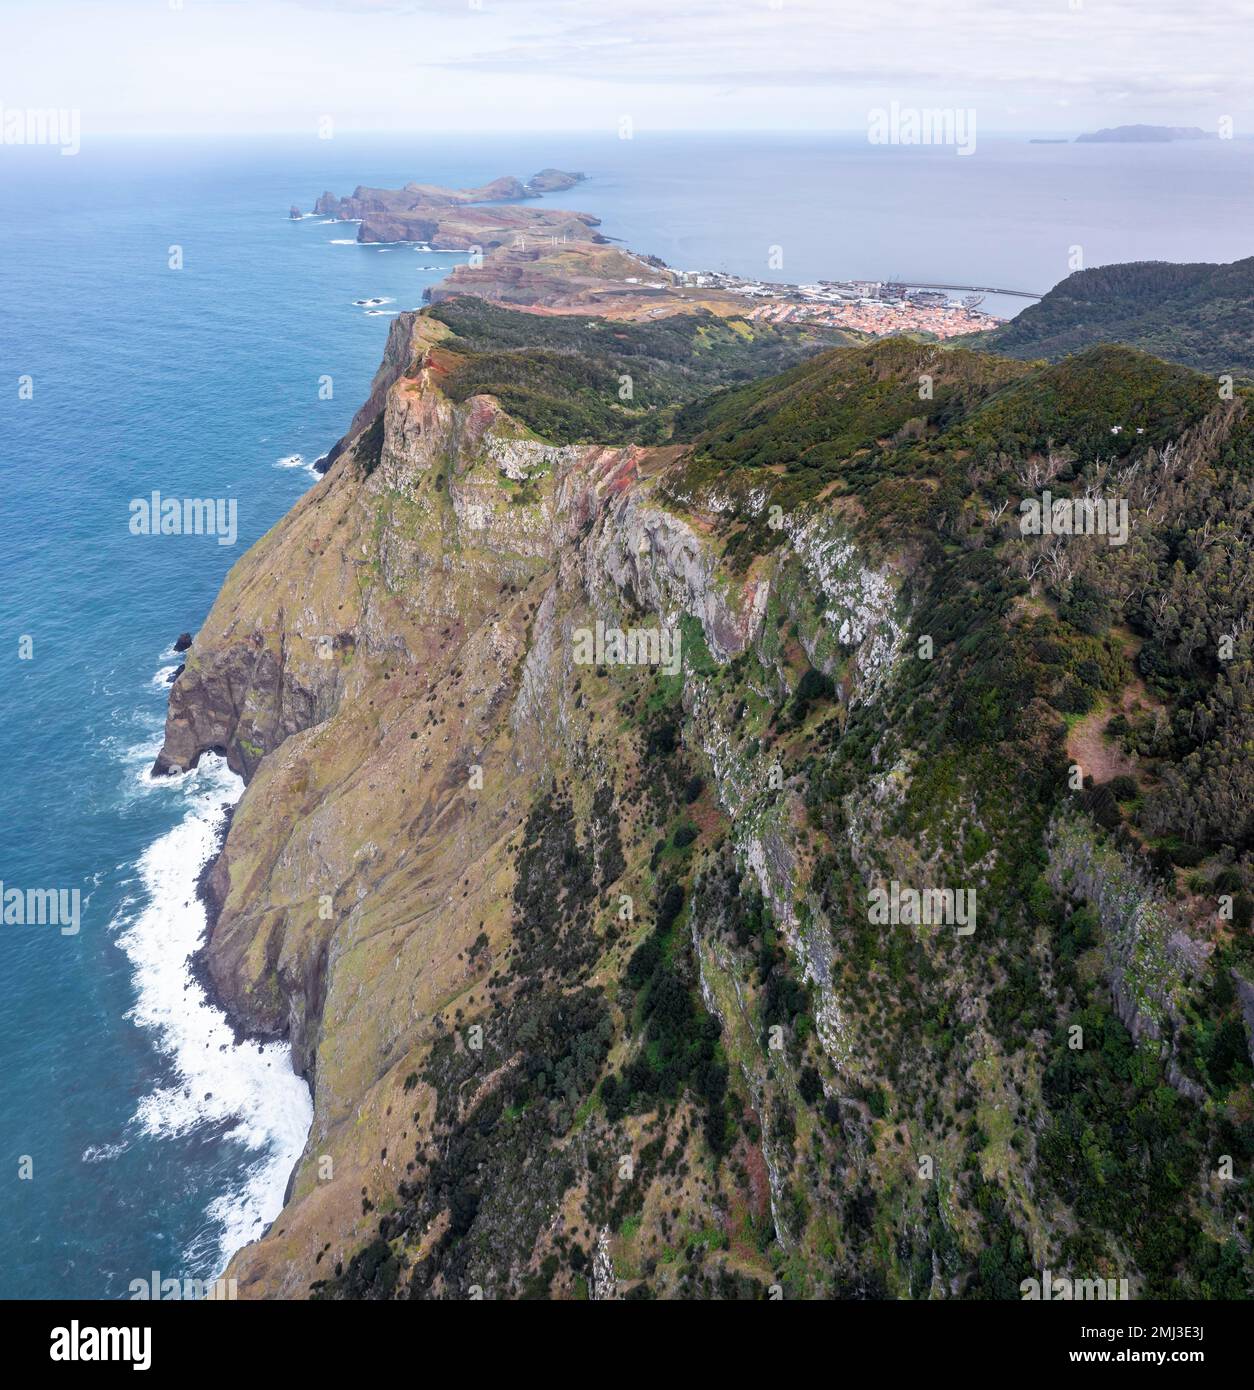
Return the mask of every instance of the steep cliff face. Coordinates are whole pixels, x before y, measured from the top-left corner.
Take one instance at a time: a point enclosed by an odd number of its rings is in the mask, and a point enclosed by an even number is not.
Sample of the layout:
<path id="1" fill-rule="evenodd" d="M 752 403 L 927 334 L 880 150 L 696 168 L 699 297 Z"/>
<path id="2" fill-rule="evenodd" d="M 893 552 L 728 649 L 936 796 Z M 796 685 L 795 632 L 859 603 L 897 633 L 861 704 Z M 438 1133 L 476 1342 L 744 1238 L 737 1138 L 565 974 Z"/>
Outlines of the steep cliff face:
<path id="1" fill-rule="evenodd" d="M 249 1029 L 291 1037 L 296 1064 L 314 1082 L 315 1121 L 283 1214 L 230 1268 L 244 1296 L 762 1296 L 772 1283 L 795 1295 L 1003 1296 L 1059 1251 L 1104 1263 L 1106 1247 L 1071 1248 L 1069 1198 L 1055 1175 L 1069 1114 L 1056 1034 L 1101 968 L 1053 939 L 1051 896 L 1096 899 L 1096 924 L 1120 981 L 1155 943 L 1109 906 L 1092 873 L 1048 875 L 1047 829 L 1065 768 L 1062 719 L 1048 704 L 1082 658 L 1112 690 L 1128 674 L 1112 644 L 1069 638 L 1030 593 L 994 602 L 990 549 L 930 541 L 935 515 L 886 535 L 884 508 L 962 509 L 938 445 L 925 457 L 917 441 L 1006 398 L 1021 372 L 905 344 L 849 354 L 770 384 L 769 409 L 814 436 L 814 401 L 792 412 L 788 392 L 819 382 L 823 408 L 843 412 L 818 443 L 866 481 L 835 499 L 826 476 L 777 464 L 755 419 L 760 468 L 712 470 L 690 444 L 559 444 L 535 434 L 486 393 L 453 399 L 450 327 L 430 313 L 398 317 L 373 391 L 321 482 L 233 569 L 174 686 L 160 769 L 221 749 L 249 781 L 208 884 L 216 915 L 204 963 L 228 1009 Z M 962 885 L 980 896 L 974 935 L 869 916 L 867 889 L 893 882 Z M 1192 990 L 1208 966 L 1199 923 L 1181 911 L 1172 961 Z M 1073 863 L 1107 862 L 1100 831 L 1075 808 Z M 937 424 L 919 427 L 916 384 L 923 369 L 938 378 Z M 717 398 L 707 451 L 721 448 L 736 396 Z M 1215 1231 L 1225 1197 L 1209 1196 L 1204 1219 Z"/>
<path id="2" fill-rule="evenodd" d="M 218 913 L 205 964 L 228 1006 L 248 1029 L 291 1036 L 297 1065 L 314 1079 L 318 1113 L 291 1204 L 267 1240 L 242 1252 L 233 1271 L 255 1292 L 303 1293 L 317 1275 L 315 1234 L 331 1236 L 341 1258 L 373 1223 L 361 1214 L 362 1191 L 383 1202 L 425 1120 L 402 1087 L 425 1050 L 481 1001 L 488 964 L 511 953 L 515 844 L 532 803 L 550 784 L 570 782 L 579 801 L 601 786 L 626 791 L 621 762 L 631 743 L 591 668 L 576 666 L 573 629 L 605 620 L 686 633 L 708 662 L 732 662 L 761 637 L 770 589 L 770 565 L 739 581 L 722 574 L 707 516 L 678 514 L 660 495 L 679 450 L 549 445 L 521 429 L 484 396 L 455 406 L 443 396 L 426 352 L 444 335 L 438 322 L 406 315 L 397 322 L 374 394 L 324 480 L 235 567 L 195 642 L 173 696 L 158 768 L 189 767 L 205 750 L 221 749 L 250 782 L 209 885 Z M 318 1181 L 318 1165 L 329 1156 L 335 1181 Z"/>
<path id="3" fill-rule="evenodd" d="M 362 557 L 345 550 L 350 499 L 340 490 L 326 507 L 321 493 L 309 495 L 234 567 L 186 659 L 179 683 L 172 689 L 164 743 L 153 770 L 159 774 L 194 766 L 205 751 L 223 752 L 234 770 L 250 778 L 263 756 L 290 735 L 326 718 L 338 702 L 346 665 L 340 658 L 355 644 L 362 611 L 356 586 L 348 582 Z M 397 318 L 368 399 L 356 415 L 345 440 L 357 438 L 381 414 L 388 391 L 412 360 L 412 320 Z M 341 441 L 329 454 L 329 464 L 339 458 L 346 441 Z M 323 564 L 329 545 L 338 570 Z"/>

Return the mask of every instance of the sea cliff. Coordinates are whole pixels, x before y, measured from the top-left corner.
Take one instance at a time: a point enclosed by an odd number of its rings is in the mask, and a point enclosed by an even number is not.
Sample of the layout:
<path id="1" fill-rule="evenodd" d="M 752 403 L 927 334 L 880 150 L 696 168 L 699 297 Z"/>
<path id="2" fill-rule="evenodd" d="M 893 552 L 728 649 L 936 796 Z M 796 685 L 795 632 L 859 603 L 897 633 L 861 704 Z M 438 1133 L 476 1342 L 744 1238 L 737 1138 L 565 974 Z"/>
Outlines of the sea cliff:
<path id="1" fill-rule="evenodd" d="M 1221 867 L 1241 900 L 1249 849 L 1206 830 L 1189 881 L 1153 844 L 1177 813 L 1163 791 L 1189 765 L 1153 733 L 1169 697 L 1136 687 L 1128 652 L 1156 643 L 1095 614 L 1090 591 L 1150 605 L 1173 584 L 1169 516 L 1233 508 L 1251 438 L 1244 399 L 1217 407 L 1208 381 L 1136 353 L 1108 348 L 1050 368 L 905 340 L 829 349 L 663 293 L 632 288 L 608 316 L 557 313 L 551 297 L 522 312 L 457 297 L 396 319 L 371 393 L 317 484 L 232 570 L 172 686 L 161 771 L 219 749 L 248 782 L 207 885 L 215 913 L 204 968 L 231 1015 L 247 1031 L 288 1038 L 316 1099 L 313 1125 L 281 1217 L 230 1264 L 242 1296 L 437 1297 L 801 1296 L 1014 1297 L 1021 1277 L 1074 1251 L 1077 1218 L 1092 1232 L 1085 1267 L 1123 1258 L 1140 1289 L 1239 1279 L 1247 1250 L 1228 1236 L 1248 1199 L 1206 1175 L 1220 1124 L 1241 1125 L 1240 1059 L 1214 1033 L 1243 1039 L 1239 1000 L 1211 996 L 1233 962 L 1207 886 Z M 1133 489 L 1140 546 L 1125 558 L 1085 540 L 1053 569 L 1006 515 L 1006 501 L 1054 460 L 1059 438 L 1094 439 L 1133 392 L 1143 431 L 1111 446 Z M 1144 757 L 1124 783 L 1068 785 L 1068 716 L 1117 704 Z M 960 885 L 980 903 L 972 934 L 876 918 L 867 894 L 890 883 Z M 1091 866 L 1125 864 L 1143 902 L 1172 898 L 1170 979 L 1145 995 L 1170 1001 L 1132 1038 L 1130 992 L 1156 957 L 1165 912 L 1135 913 Z M 566 301 L 604 295 L 622 271 L 589 241 L 542 268 Z M 580 657 L 585 633 L 610 630 L 677 641 L 679 665 Z M 1246 637 L 1235 668 L 1210 676 L 1229 720 L 1248 706 Z M 1176 1245 L 1120 1234 L 1128 1210 L 1170 1212 Z M 1151 1151 L 1123 1149 L 1112 1125 L 1153 1112 Z M 1104 1182 L 1087 1189 L 1073 1171 L 1079 1132 Z M 1221 630 L 1242 602 L 1230 595 L 1207 610 Z M 1182 1251 L 1195 1240 L 1211 1263 L 1191 1274 Z M 486 285 L 518 262 L 505 254 L 487 264 Z M 1075 1022 L 1093 1047 L 1070 1050 Z"/>

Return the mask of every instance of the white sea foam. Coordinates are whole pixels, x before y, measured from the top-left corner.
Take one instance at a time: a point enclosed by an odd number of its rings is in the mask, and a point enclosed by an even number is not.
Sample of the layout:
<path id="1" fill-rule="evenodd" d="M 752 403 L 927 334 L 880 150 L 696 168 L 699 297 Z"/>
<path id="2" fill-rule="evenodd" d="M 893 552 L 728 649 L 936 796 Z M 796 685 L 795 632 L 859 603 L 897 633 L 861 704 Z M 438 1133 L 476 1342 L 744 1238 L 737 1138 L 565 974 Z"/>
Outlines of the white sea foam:
<path id="1" fill-rule="evenodd" d="M 293 454 L 277 460 L 273 467 L 287 470 L 292 469 L 304 469 L 315 479 L 322 477 L 316 465 L 326 458 L 325 453 L 312 460 L 306 459 L 302 454 Z"/>
<path id="2" fill-rule="evenodd" d="M 150 684 L 157 688 L 166 689 L 170 683 L 170 678 L 178 668 L 176 664 L 160 667 L 151 678 Z"/>
<path id="3" fill-rule="evenodd" d="M 95 1163 L 109 1160 L 125 1152 L 129 1147 L 129 1142 L 123 1141 L 115 1144 L 109 1144 L 89 1145 L 81 1156 L 81 1161 L 85 1163 Z"/>
<path id="4" fill-rule="evenodd" d="M 128 805 L 140 798 L 149 795 L 163 780 L 151 777 L 151 770 L 163 742 L 164 717 L 154 710 L 149 714 L 136 717 L 132 722 L 138 726 L 146 726 L 142 742 L 130 743 L 125 735 L 112 735 L 101 740 L 101 748 L 121 765 L 123 776 L 118 792 L 121 802 Z M 160 688 L 162 702 L 168 699 L 170 686 L 163 684 Z M 157 697 L 158 689 L 155 677 L 151 683 L 152 694 Z M 175 784 L 178 779 L 167 779 L 165 786 Z"/>
<path id="5" fill-rule="evenodd" d="M 308 1085 L 292 1071 L 289 1046 L 279 1043 L 236 1042 L 224 1013 L 209 1001 L 191 969 L 192 956 L 203 941 L 207 918 L 195 891 L 199 873 L 216 850 L 219 831 L 243 784 L 222 759 L 206 754 L 197 768 L 173 782 L 173 790 L 187 802 L 183 820 L 145 850 L 137 865 L 141 890 L 139 902 L 122 908 L 115 923 L 123 928 L 117 942 L 132 963 L 138 999 L 129 1017 L 152 1035 L 172 1069 L 174 1080 L 142 1097 L 133 1120 L 142 1134 L 154 1138 L 185 1136 L 203 1127 L 223 1127 L 226 1140 L 239 1146 L 251 1159 L 240 1188 L 213 1200 L 206 1213 L 217 1229 L 219 1270 L 242 1244 L 259 1236 L 281 1210 L 287 1179 L 304 1145 L 313 1114 Z M 171 778 L 152 783 L 169 794 Z"/>
<path id="6" fill-rule="evenodd" d="M 331 239 L 328 244 L 335 245 L 356 245 L 358 244 L 355 238 L 349 239 Z"/>

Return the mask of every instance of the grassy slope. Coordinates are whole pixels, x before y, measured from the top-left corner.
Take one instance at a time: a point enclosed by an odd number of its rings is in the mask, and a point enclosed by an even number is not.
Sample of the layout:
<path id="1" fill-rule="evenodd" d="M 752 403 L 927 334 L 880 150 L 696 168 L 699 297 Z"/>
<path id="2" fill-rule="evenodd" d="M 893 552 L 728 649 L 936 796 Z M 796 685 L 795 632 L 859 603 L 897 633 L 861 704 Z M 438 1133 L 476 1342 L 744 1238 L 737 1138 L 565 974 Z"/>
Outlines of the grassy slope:
<path id="1" fill-rule="evenodd" d="M 544 316 L 499 308 L 479 299 L 464 297 L 446 301 L 429 312 L 454 331 L 444 346 L 457 357 L 442 387 L 457 402 L 479 393 L 495 395 L 509 413 L 542 436 L 558 443 L 624 442 L 663 443 L 668 437 L 678 407 L 723 385 L 742 382 L 780 370 L 848 337 L 833 330 L 751 324 L 746 319 L 724 319 L 705 311 L 672 315 L 645 322 L 615 322 L 587 315 Z"/>
<path id="2" fill-rule="evenodd" d="M 1254 442 L 1244 404 L 1218 413 L 1213 381 L 1124 348 L 1098 348 L 1051 367 L 892 341 L 835 352 L 679 409 L 672 432 L 693 446 L 669 492 L 677 509 L 713 488 L 730 501 L 715 523 L 731 568 L 749 568 L 771 552 L 782 577 L 757 646 L 737 663 L 686 673 L 732 736 L 723 753 L 751 784 L 774 762 L 805 810 L 801 832 L 768 806 L 763 822 L 796 839 L 798 913 L 828 940 L 850 1055 L 840 1071 L 816 1041 L 816 997 L 737 856 L 677 683 L 639 671 L 583 678 L 621 764 L 600 808 L 571 807 L 560 789 L 534 804 L 516 857 L 515 956 L 500 985 L 535 979 L 525 1017 L 505 1016 L 505 1035 L 532 1037 L 504 1084 L 463 1115 L 454 1101 L 472 1077 L 507 1061 L 511 1048 L 483 1063 L 437 1048 L 421 1079 L 440 1096 L 442 1127 L 374 1242 L 326 1284 L 326 1294 L 379 1296 L 460 1286 L 489 1258 L 526 1258 L 490 1192 L 553 1180 L 544 1202 L 571 1202 L 572 1233 L 545 1245 L 525 1289 L 538 1297 L 582 1288 L 597 1228 L 611 1229 L 617 1268 L 636 1293 L 749 1294 L 778 1279 L 792 1294 L 1011 1297 L 1044 1255 L 1079 1275 L 1131 1276 L 1148 1293 L 1249 1294 L 1249 1260 L 1228 1233 L 1250 1215 L 1249 1177 L 1218 1187 L 1206 1177 L 1211 1154 L 1232 1153 L 1243 1175 L 1254 1159 L 1249 1060 L 1229 971 L 1253 972 L 1247 908 L 1254 878 L 1250 777 L 1240 763 L 1251 722 L 1248 637 L 1227 665 L 1216 648 L 1250 600 L 1232 538 L 1250 534 Z M 564 321 L 533 348 L 534 317 L 442 305 L 469 365 L 452 372 L 454 393 L 501 387 L 535 429 L 553 415 L 556 440 L 600 429 L 635 435 L 600 376 L 631 360 L 670 411 L 691 384 L 691 324 L 621 331 Z M 839 652 L 825 682 L 808 669 L 827 618 L 787 577 L 792 559 L 763 519 L 772 501 L 793 521 L 840 512 L 870 556 L 910 555 L 903 579 L 907 651 L 881 703 L 848 706 Z M 1211 949 L 1177 994 L 1175 1063 L 1206 1104 L 1179 1095 L 1156 1048 L 1137 1047 L 1112 1008 L 1105 976 L 1119 946 L 1073 866 L 1090 853 L 1101 871 Z M 1136 542 L 1121 552 L 1080 541 L 1069 573 L 1028 582 L 1018 528 L 996 506 L 1025 495 L 1024 470 L 1054 453 L 1058 496 L 1119 479 L 1135 507 Z M 868 922 L 862 891 L 869 873 L 912 870 L 939 882 L 978 882 L 982 917 L 976 949 Z M 1067 788 L 1068 722 L 1121 702 L 1136 667 L 1154 702 L 1101 735 L 1137 757 L 1131 784 Z M 609 845 L 643 909 L 626 936 L 598 904 L 614 884 L 596 845 Z M 1219 767 L 1228 804 L 1221 818 L 1194 825 L 1186 808 L 1213 795 Z M 1222 885 L 1244 905 L 1234 931 L 1217 924 L 1213 900 Z M 767 1206 L 760 1150 L 767 1139 L 782 1192 Z M 716 1039 L 697 984 L 696 953 L 720 1020 Z M 633 1183 L 614 1177 L 623 1152 L 639 1161 Z M 1060 814 L 1071 829 L 1051 851 L 1047 827 Z M 1136 961 L 1138 987 L 1153 993 L 1152 962 Z M 935 1160 L 936 1182 L 917 1180 L 919 1154 Z M 925 636 L 935 655 L 912 659 Z"/>

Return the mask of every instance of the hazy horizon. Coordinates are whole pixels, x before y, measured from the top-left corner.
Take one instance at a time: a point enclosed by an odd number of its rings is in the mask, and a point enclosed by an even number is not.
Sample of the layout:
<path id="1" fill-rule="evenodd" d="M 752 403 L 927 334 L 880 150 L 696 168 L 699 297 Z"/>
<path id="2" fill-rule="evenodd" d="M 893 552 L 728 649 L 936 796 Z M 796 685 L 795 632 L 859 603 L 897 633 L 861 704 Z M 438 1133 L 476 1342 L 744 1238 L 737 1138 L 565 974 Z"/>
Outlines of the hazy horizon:
<path id="1" fill-rule="evenodd" d="M 1220 0 L 1199 16 L 1165 0 L 1026 0 L 1013 8 L 990 0 L 960 0 L 936 12 L 889 0 L 873 8 L 811 0 L 680 0 L 635 0 L 602 14 L 575 0 L 119 0 L 107 6 L 76 0 L 11 0 L 6 6 L 8 53 L 21 58 L 0 84 L 0 105 L 9 110 L 71 108 L 82 112 L 83 136 L 368 133 L 616 130 L 627 119 L 635 132 L 723 130 L 865 132 L 868 112 L 896 101 L 906 106 L 972 109 L 985 133 L 1071 135 L 1102 126 L 1136 123 L 1254 128 L 1245 57 L 1254 39 L 1254 3 Z"/>

